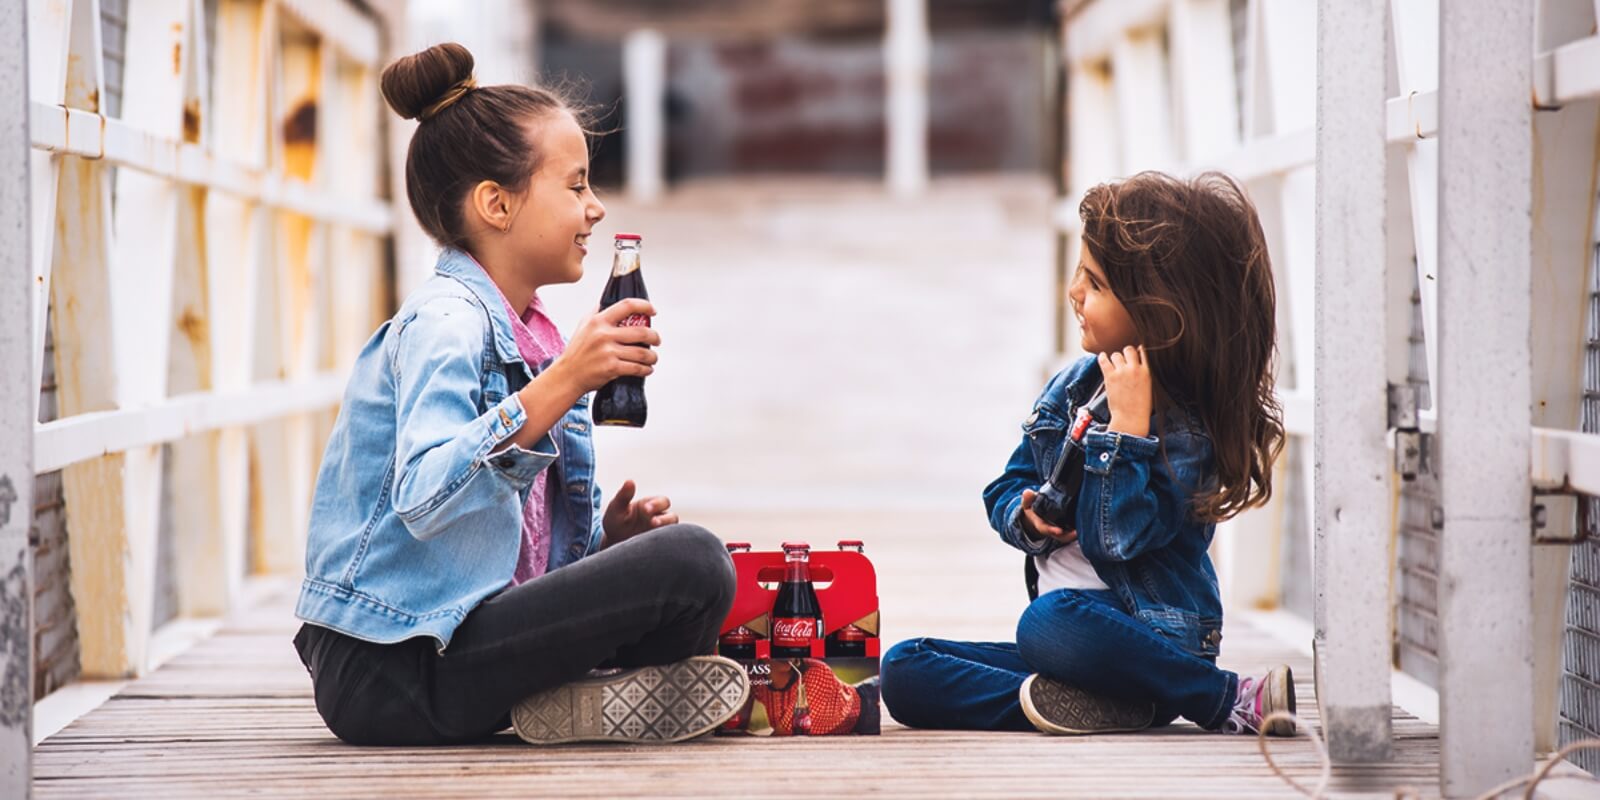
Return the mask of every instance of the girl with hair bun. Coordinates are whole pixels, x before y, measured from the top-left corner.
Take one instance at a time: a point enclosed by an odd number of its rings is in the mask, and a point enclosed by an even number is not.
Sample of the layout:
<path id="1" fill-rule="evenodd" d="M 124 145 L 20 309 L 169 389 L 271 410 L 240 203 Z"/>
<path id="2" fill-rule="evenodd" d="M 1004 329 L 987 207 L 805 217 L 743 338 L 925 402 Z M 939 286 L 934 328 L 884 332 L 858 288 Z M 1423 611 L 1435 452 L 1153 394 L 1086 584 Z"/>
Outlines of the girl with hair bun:
<path id="1" fill-rule="evenodd" d="M 574 741 L 675 742 L 714 730 L 739 710 L 750 688 L 742 666 L 711 654 L 734 593 L 734 571 L 721 541 L 703 528 L 679 523 L 666 497 L 638 497 L 632 480 L 624 483 L 603 510 L 595 479 L 589 394 L 616 377 L 652 374 L 661 337 L 650 327 L 618 327 L 629 314 L 654 315 L 647 300 L 625 300 L 586 318 L 566 342 L 546 314 L 538 290 L 581 278 L 589 238 L 606 211 L 588 184 L 588 144 L 580 110 L 550 90 L 517 85 L 476 85 L 471 52 L 451 42 L 399 59 L 383 71 L 380 88 L 399 116 L 418 120 L 406 161 L 406 192 L 418 222 L 442 248 L 434 274 L 370 337 L 355 364 L 317 477 L 297 616 L 305 622 L 294 643 L 312 678 L 317 709 L 333 734 L 353 744 L 424 745 L 480 740 L 511 725 L 524 740 L 541 744 Z"/>

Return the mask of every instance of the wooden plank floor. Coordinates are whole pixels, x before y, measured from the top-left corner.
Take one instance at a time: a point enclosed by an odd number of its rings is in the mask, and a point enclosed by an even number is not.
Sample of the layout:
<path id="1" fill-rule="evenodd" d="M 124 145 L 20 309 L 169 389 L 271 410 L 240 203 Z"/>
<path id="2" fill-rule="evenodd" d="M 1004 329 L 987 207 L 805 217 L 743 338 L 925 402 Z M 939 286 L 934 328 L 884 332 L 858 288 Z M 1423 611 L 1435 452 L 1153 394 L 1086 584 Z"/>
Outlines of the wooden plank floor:
<path id="1" fill-rule="evenodd" d="M 324 728 L 312 704 L 310 684 L 291 647 L 293 584 L 271 585 L 261 605 L 231 619 L 218 633 L 39 745 L 34 756 L 38 797 L 430 797 L 796 795 L 1175 797 L 1285 797 L 1294 795 L 1263 763 L 1253 738 L 1209 734 L 1185 723 L 1145 734 L 1072 738 L 1038 735 L 925 732 L 887 723 L 883 736 L 801 740 L 711 739 L 664 747 L 602 746 L 528 747 L 508 733 L 480 745 L 431 749 L 360 748 L 343 745 Z M 1024 602 L 1013 555 L 985 540 L 962 559 L 948 555 L 978 520 L 961 515 L 835 514 L 769 516 L 754 514 L 713 516 L 704 522 L 762 546 L 808 531 L 817 542 L 837 531 L 863 532 L 878 565 L 888 638 L 934 634 L 992 639 L 1005 638 Z M 1334 789 L 1343 796 L 1389 797 L 1400 784 L 1437 793 L 1438 731 L 1396 709 L 1396 758 L 1387 765 L 1337 768 Z M 1292 648 L 1238 622 L 1228 623 L 1223 665 L 1250 672 L 1273 662 L 1290 662 L 1299 677 L 1299 705 L 1308 721 L 1317 719 L 1309 661 Z M 1308 738 L 1276 742 L 1278 762 L 1303 781 L 1315 780 L 1318 764 Z M 916 545 L 894 532 L 897 525 L 920 533 Z"/>

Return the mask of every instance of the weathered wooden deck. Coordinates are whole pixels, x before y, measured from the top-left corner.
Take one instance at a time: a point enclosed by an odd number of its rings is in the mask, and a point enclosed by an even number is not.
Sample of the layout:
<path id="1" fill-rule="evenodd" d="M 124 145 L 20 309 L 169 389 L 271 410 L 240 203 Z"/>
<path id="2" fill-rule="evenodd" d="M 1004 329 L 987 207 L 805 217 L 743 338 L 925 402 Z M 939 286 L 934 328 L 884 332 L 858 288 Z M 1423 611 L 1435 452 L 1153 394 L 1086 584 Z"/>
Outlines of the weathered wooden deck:
<path id="1" fill-rule="evenodd" d="M 508 732 L 483 745 L 430 749 L 360 748 L 343 745 L 324 728 L 313 706 L 309 680 L 290 645 L 294 585 L 286 582 L 270 586 L 261 605 L 229 620 L 221 631 L 44 742 L 35 751 L 35 788 L 39 797 L 216 797 L 246 795 L 317 797 L 412 797 L 865 795 L 1284 798 L 1294 793 L 1265 766 L 1253 738 L 1215 735 L 1184 724 L 1147 734 L 1068 738 L 1039 735 L 924 732 L 887 723 L 882 737 L 791 740 L 716 738 L 663 747 L 602 746 L 528 747 Z M 976 515 L 838 514 L 767 516 L 755 514 L 701 517 L 717 530 L 764 545 L 807 532 L 818 542 L 843 529 L 862 533 L 879 567 L 887 637 L 894 639 L 921 634 L 1006 638 L 1024 601 L 1014 558 L 987 538 Z M 1438 742 L 1435 728 L 1395 709 L 1396 753 L 1392 764 L 1335 769 L 1334 792 L 1388 797 L 1401 784 L 1436 794 Z M 1299 703 L 1306 719 L 1316 720 L 1310 662 L 1295 648 L 1236 621 L 1227 625 L 1223 664 L 1247 672 L 1277 661 L 1290 662 L 1299 677 Z M 1310 740 L 1303 737 L 1274 743 L 1280 764 L 1302 781 L 1314 782 L 1319 766 Z"/>

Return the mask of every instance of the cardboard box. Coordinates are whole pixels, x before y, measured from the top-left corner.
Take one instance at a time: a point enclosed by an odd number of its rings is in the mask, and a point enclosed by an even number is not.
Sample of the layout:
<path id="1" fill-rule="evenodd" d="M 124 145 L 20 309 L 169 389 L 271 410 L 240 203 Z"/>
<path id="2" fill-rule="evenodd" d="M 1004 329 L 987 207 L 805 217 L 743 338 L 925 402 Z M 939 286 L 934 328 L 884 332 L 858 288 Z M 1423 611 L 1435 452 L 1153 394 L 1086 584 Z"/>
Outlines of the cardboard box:
<path id="1" fill-rule="evenodd" d="M 756 637 L 747 657 L 734 657 L 746 666 L 753 687 L 745 709 L 718 733 L 722 735 L 790 736 L 795 735 L 877 735 L 879 731 L 879 615 L 875 571 L 869 559 L 860 552 L 837 550 L 812 550 L 809 565 L 823 619 L 823 639 L 813 641 L 810 656 L 772 658 L 770 640 L 771 612 L 785 569 L 783 552 L 736 552 L 731 554 L 737 573 L 737 597 L 721 631 L 724 637 L 742 627 Z"/>

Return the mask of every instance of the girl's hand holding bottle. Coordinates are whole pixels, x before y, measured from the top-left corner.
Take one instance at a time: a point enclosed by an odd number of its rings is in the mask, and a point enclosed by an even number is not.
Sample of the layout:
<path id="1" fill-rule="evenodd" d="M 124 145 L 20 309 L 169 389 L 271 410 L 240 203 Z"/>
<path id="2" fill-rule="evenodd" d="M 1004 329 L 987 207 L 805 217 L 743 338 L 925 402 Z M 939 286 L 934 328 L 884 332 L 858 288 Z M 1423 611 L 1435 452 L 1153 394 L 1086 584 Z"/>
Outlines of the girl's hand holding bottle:
<path id="1" fill-rule="evenodd" d="M 1070 544 L 1078 539 L 1078 534 L 1076 530 L 1067 530 L 1046 521 L 1031 509 L 1038 495 L 1036 491 L 1024 489 L 1022 496 L 1022 525 L 1025 531 L 1036 538 L 1048 538 L 1053 539 L 1063 544 Z"/>
<path id="2" fill-rule="evenodd" d="M 597 390 L 618 376 L 648 376 L 659 358 L 652 348 L 660 344 L 660 335 L 648 326 L 621 326 L 622 321 L 633 315 L 654 316 L 654 308 L 647 300 L 627 299 L 589 316 L 574 333 L 563 354 L 518 393 L 527 417 L 521 428 L 501 444 L 497 451 L 514 445 L 527 448 L 548 432 L 582 395 Z"/>
<path id="3" fill-rule="evenodd" d="M 660 345 L 661 338 L 653 328 L 644 326 L 620 326 L 631 315 L 655 316 L 654 308 L 646 299 L 630 298 L 616 303 L 588 317 L 573 334 L 563 355 L 552 365 L 551 370 L 560 370 L 580 394 L 597 390 L 615 378 L 625 376 L 649 376 L 658 357 L 653 348 Z"/>
<path id="4" fill-rule="evenodd" d="M 1153 407 L 1151 376 L 1143 345 L 1125 347 L 1120 351 L 1099 354 L 1098 361 L 1105 385 L 1111 416 L 1109 430 L 1140 437 L 1147 436 Z"/>

